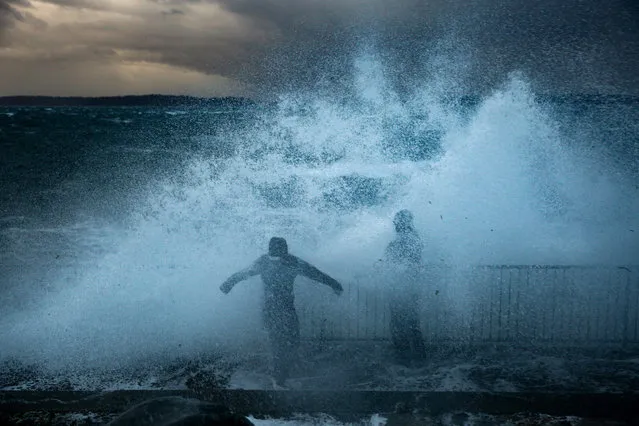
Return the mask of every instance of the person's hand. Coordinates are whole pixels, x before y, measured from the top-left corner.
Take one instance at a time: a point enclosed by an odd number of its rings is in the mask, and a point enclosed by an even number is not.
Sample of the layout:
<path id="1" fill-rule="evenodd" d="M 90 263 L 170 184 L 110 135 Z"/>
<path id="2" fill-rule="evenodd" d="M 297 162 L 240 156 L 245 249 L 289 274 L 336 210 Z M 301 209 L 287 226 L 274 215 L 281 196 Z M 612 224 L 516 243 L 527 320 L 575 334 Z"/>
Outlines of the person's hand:
<path id="1" fill-rule="evenodd" d="M 221 290 L 224 294 L 228 294 L 230 292 L 231 288 L 227 283 L 225 283 L 220 286 L 220 292 Z"/>
<path id="2" fill-rule="evenodd" d="M 340 287 L 337 287 L 333 289 L 336 295 L 339 296 L 343 293 L 343 289 L 340 285 Z"/>

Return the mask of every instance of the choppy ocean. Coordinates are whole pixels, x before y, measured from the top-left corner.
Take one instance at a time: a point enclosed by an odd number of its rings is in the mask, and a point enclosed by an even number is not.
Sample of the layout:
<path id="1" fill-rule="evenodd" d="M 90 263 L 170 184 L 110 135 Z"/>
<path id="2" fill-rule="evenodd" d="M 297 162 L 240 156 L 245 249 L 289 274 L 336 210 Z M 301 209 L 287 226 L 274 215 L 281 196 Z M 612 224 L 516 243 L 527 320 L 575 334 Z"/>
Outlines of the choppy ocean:
<path id="1" fill-rule="evenodd" d="M 0 360 L 3 366 L 1 389 L 184 389 L 188 378 L 201 371 L 224 365 L 225 387 L 255 389 L 268 388 L 265 353 L 267 349 L 259 318 L 260 282 L 242 283 L 226 298 L 217 290 L 220 282 L 263 252 L 270 235 L 286 236 L 292 250 L 352 288 L 374 281 L 369 274 L 392 235 L 390 217 L 399 208 L 413 209 L 429 263 L 464 265 L 637 265 L 639 261 L 639 103 L 631 99 L 566 98 L 549 100 L 534 93 L 524 80 L 516 77 L 488 96 L 467 103 L 425 85 L 410 96 L 395 95 L 379 80 L 369 76 L 353 99 L 336 101 L 322 96 L 283 95 L 277 103 L 236 108 L 166 107 L 0 107 Z M 495 361 L 493 351 L 442 356 L 434 342 L 432 362 L 407 370 L 388 361 L 382 341 L 364 355 L 350 356 L 348 344 L 341 340 L 313 353 L 298 385 L 301 389 L 521 391 L 535 389 L 578 391 L 627 391 L 637 389 L 636 358 L 631 353 L 570 358 L 510 350 L 510 358 Z M 357 313 L 327 292 L 307 284 L 300 285 L 300 300 L 342 304 L 349 314 L 338 320 L 348 324 Z M 318 418 L 309 424 L 329 424 Z"/>

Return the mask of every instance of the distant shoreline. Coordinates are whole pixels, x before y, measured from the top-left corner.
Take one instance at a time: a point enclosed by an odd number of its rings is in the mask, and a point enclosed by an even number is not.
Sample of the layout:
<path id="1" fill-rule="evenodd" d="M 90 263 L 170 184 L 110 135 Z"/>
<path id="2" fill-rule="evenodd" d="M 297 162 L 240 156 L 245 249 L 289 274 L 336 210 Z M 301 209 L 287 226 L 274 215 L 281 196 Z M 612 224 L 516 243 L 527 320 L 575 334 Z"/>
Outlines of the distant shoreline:
<path id="1" fill-rule="evenodd" d="M 111 107 L 123 106 L 160 107 L 234 107 L 253 106 L 259 103 L 248 98 L 236 97 L 226 97 L 212 98 L 172 95 L 128 95 L 126 96 L 96 97 L 64 97 L 42 96 L 0 96 L 0 107 L 67 107 L 71 106 L 84 107 L 98 107 L 102 106 Z M 558 103 L 567 103 L 584 102 L 594 104 L 639 104 L 639 96 L 621 95 L 573 94 L 563 95 L 537 95 L 537 99 L 543 102 Z M 462 96 L 456 100 L 462 103 L 474 104 L 480 102 L 482 98 L 475 96 Z"/>
<path id="2" fill-rule="evenodd" d="M 0 97 L 0 106 L 23 106 L 46 107 L 73 106 L 163 106 L 185 107 L 206 106 L 212 107 L 217 106 L 221 107 L 225 106 L 234 107 L 252 105 L 256 103 L 248 98 L 234 97 L 206 98 L 187 96 L 161 95 L 128 95 L 126 96 L 98 97 L 62 97 L 40 96 L 10 96 Z"/>

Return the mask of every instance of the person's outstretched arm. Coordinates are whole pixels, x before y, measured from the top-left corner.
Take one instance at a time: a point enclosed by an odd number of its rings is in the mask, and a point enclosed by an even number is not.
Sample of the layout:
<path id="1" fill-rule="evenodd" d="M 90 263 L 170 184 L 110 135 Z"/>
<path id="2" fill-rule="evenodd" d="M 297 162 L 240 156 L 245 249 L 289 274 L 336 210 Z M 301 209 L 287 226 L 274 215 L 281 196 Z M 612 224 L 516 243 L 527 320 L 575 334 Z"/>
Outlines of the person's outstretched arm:
<path id="1" fill-rule="evenodd" d="M 257 275 L 261 273 L 261 264 L 261 258 L 256 261 L 249 267 L 242 270 L 230 276 L 220 287 L 220 290 L 227 295 L 236 284 L 253 276 Z"/>
<path id="2" fill-rule="evenodd" d="M 326 274 L 321 271 L 312 265 L 298 258 L 298 262 L 300 270 L 300 274 L 308 278 L 313 280 L 324 284 L 329 286 L 334 290 L 336 294 L 340 295 L 343 291 L 342 285 L 338 281 Z"/>

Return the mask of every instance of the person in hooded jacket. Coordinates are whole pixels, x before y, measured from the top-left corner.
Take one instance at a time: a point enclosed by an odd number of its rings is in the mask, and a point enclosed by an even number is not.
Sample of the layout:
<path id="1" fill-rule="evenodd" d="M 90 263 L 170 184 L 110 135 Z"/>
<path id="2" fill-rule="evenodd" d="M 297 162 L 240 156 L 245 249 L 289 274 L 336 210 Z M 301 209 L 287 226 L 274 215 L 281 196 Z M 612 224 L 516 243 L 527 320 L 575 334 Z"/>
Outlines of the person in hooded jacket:
<path id="1" fill-rule="evenodd" d="M 414 226 L 412 213 L 405 209 L 396 213 L 393 222 L 397 237 L 386 247 L 385 258 L 398 274 L 394 278 L 401 281 L 394 286 L 390 301 L 390 329 L 393 346 L 398 360 L 405 361 L 420 359 L 426 354 L 420 325 L 419 310 L 419 293 L 418 288 L 422 259 L 422 253 L 423 249 L 421 239 Z"/>

